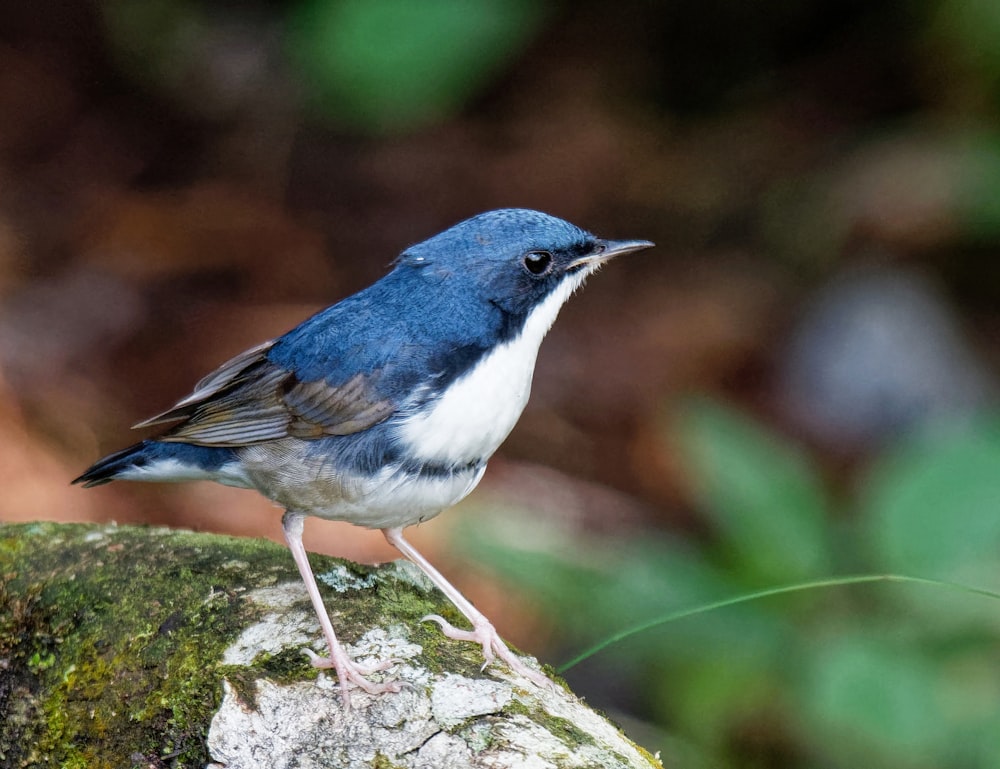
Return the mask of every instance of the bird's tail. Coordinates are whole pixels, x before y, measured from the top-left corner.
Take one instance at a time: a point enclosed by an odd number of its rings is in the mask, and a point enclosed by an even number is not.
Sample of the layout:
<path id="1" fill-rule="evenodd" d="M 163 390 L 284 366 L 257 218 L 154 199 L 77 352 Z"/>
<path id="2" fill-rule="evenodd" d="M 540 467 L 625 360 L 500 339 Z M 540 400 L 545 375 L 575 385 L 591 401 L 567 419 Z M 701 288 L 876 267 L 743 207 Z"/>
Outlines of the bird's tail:
<path id="1" fill-rule="evenodd" d="M 100 485 L 116 480 L 165 481 L 214 480 L 233 485 L 245 485 L 233 449 L 222 447 L 206 447 L 181 443 L 146 440 L 102 458 L 73 481 L 88 487 Z"/>

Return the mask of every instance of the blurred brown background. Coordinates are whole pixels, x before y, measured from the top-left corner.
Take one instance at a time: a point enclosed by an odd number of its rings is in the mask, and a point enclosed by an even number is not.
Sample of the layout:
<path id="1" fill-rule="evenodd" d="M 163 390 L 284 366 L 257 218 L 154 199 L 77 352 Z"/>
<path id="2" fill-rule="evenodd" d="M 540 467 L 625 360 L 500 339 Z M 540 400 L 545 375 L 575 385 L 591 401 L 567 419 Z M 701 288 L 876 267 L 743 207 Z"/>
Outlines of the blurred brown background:
<path id="1" fill-rule="evenodd" d="M 87 492 L 67 484 L 92 461 L 137 439 L 128 426 L 170 405 L 215 365 L 380 277 L 398 251 L 474 213 L 502 206 L 538 207 L 607 237 L 652 239 L 658 247 L 611 264 L 568 304 L 542 349 L 529 408 L 470 501 L 413 532 L 413 540 L 488 612 L 511 640 L 547 660 L 581 643 L 560 635 L 560 623 L 494 572 L 472 566 L 450 533 L 467 511 L 528 507 L 550 514 L 560 537 L 618 538 L 625 534 L 702 541 L 712 536 L 671 428 L 677 406 L 692 394 L 712 394 L 807 452 L 834 496 L 851 494 L 865 468 L 890 442 L 928 420 L 961 420 L 991 404 L 1000 349 L 1000 130 L 1000 10 L 975 0 L 737 3 L 724 0 L 432 3 L 326 1 L 229 3 L 188 0 L 0 3 L 0 519 L 142 522 L 280 539 L 280 512 L 255 494 L 200 483 L 165 487 L 118 483 Z M 780 729 L 756 724 L 723 741 L 741 749 L 704 752 L 738 765 L 796 765 L 812 752 Z M 310 522 L 306 547 L 366 562 L 396 557 L 378 535 L 340 524 Z M 673 717 L 618 693 L 613 681 L 593 696 L 673 730 Z M 602 559 L 600 546 L 582 559 Z"/>

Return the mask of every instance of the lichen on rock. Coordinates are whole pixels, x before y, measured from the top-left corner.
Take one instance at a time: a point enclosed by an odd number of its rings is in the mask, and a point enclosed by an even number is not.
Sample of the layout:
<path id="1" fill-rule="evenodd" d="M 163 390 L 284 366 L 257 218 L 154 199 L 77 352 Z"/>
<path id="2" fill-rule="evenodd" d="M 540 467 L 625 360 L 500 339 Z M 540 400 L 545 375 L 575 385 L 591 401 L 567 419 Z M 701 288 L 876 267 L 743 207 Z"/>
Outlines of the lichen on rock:
<path id="1" fill-rule="evenodd" d="M 374 568 L 311 555 L 318 572 L 330 575 L 329 602 L 349 651 L 358 661 L 394 661 L 382 674 L 405 684 L 399 693 L 373 696 L 357 690 L 345 710 L 336 680 L 311 666 L 301 650 L 305 645 L 322 654 L 322 636 L 286 548 L 269 542 L 154 528 L 106 525 L 23 524 L 0 526 L 0 765 L 14 767 L 204 767 L 238 769 L 261 767 L 335 767 L 347 769 L 422 767 L 622 767 L 655 767 L 659 764 L 557 682 L 543 689 L 518 679 L 500 664 L 483 671 L 480 648 L 448 640 L 419 618 L 428 613 L 451 613 L 443 598 L 401 563 Z"/>

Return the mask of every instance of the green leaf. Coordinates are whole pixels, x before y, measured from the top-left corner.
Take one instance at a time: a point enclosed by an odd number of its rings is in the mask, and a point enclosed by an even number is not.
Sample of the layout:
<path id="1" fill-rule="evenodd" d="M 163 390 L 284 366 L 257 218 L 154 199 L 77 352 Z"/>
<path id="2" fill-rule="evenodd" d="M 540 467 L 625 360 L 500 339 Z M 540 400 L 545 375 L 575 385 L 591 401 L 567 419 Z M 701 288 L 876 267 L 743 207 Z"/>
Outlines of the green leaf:
<path id="1" fill-rule="evenodd" d="M 903 767 L 936 765 L 931 756 L 945 752 L 951 728 L 945 723 L 937 703 L 936 678 L 932 662 L 913 648 L 912 642 L 900 642 L 871 632 L 833 637 L 813 645 L 809 656 L 802 660 L 806 667 L 799 682 L 804 714 L 827 747 L 823 751 L 828 766 L 858 765 Z"/>
<path id="2" fill-rule="evenodd" d="M 664 722 L 676 724 L 676 729 L 682 733 L 692 735 L 700 744 L 708 747 L 720 762 L 714 765 L 743 766 L 748 764 L 723 762 L 734 733 L 738 733 L 743 724 L 761 716 L 773 715 L 769 710 L 780 704 L 777 680 L 772 670 L 759 664 L 759 660 L 731 655 L 706 656 L 700 659 L 677 667 L 670 676 L 662 676 L 650 685 L 655 706 Z"/>
<path id="3" fill-rule="evenodd" d="M 800 709 L 816 738 L 815 742 L 827 766 L 903 769 L 907 767 L 994 767 L 1000 765 L 1000 741 L 997 715 L 1000 710 L 1000 683 L 995 674 L 997 661 L 994 641 L 936 646 L 921 642 L 916 635 L 922 631 L 924 622 L 903 623 L 889 619 L 870 621 L 864 630 L 853 629 L 810 642 L 797 682 Z"/>
<path id="4" fill-rule="evenodd" d="M 363 129 L 376 132 L 405 130 L 443 118 L 456 111 L 511 61 L 533 35 L 545 13 L 545 5 L 528 0 L 419 0 L 303 0 L 295 11 L 289 32 L 292 56 L 315 91 L 322 111 Z"/>
<path id="5" fill-rule="evenodd" d="M 943 434 L 939 431 L 903 442 L 877 464 L 868 479 L 861 498 L 861 506 L 871 545 L 882 567 L 895 571 L 995 587 L 1000 583 L 996 575 L 1000 572 L 1000 420 L 990 416 L 966 427 Z"/>
<path id="6" fill-rule="evenodd" d="M 827 500 L 819 478 L 806 455 L 789 442 L 780 439 L 730 408 L 707 400 L 698 399 L 682 410 L 676 432 L 698 501 L 705 513 L 709 515 L 744 576 L 756 580 L 780 581 L 801 579 L 829 571 L 831 533 L 827 518 Z"/>

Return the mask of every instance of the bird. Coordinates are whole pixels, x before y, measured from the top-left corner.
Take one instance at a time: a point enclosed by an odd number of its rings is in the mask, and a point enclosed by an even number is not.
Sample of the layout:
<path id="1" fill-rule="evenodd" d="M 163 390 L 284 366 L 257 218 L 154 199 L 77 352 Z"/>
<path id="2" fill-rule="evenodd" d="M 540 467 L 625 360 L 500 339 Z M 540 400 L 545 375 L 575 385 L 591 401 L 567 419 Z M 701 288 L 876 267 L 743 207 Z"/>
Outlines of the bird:
<path id="1" fill-rule="evenodd" d="M 330 654 L 326 658 L 306 649 L 315 668 L 335 670 L 346 708 L 352 686 L 371 694 L 400 690 L 398 682 L 370 680 L 373 673 L 390 667 L 395 660 L 366 666 L 352 660 L 338 640 L 312 572 L 302 540 L 305 518 L 311 516 L 380 530 L 389 543 L 424 572 L 467 619 L 472 629 L 456 628 L 439 615 L 428 615 L 448 638 L 479 643 L 484 657 L 483 670 L 499 658 L 516 674 L 541 687 L 551 682 L 509 650 L 492 623 L 404 538 L 403 529 L 432 518 L 463 499 L 477 486 L 492 455 L 512 430 L 528 401 L 538 349 L 564 303 L 586 278 L 612 258 L 654 246 L 647 240 L 604 240 L 558 217 L 528 209 L 508 208 L 481 213 L 401 252 L 385 275 L 370 286 L 313 315 L 283 335 L 244 351 L 199 381 L 192 392 L 161 413 L 136 424 L 134 428 L 158 427 L 160 434 L 102 458 L 72 482 L 91 487 L 115 480 L 176 482 L 208 479 L 229 486 L 254 489 L 284 509 L 281 528 L 320 624 Z"/>

